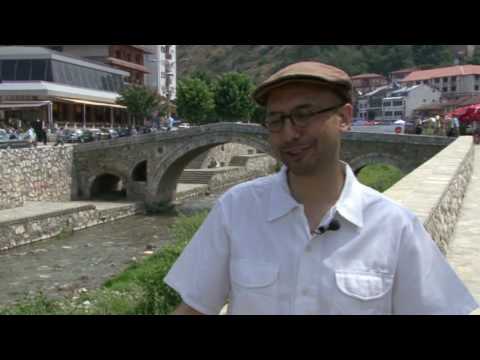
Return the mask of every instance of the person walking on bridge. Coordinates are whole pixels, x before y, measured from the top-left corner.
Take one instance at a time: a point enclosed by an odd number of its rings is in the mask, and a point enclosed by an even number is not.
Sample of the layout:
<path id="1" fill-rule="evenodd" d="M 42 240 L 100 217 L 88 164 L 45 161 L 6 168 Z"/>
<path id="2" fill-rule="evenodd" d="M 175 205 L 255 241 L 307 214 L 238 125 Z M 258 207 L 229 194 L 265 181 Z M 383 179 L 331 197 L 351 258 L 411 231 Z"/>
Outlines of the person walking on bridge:
<path id="1" fill-rule="evenodd" d="M 220 198 L 201 227 L 163 281 L 180 294 L 183 301 L 174 314 L 218 314 L 228 301 L 228 314 L 330 315 L 348 314 L 363 315 L 411 314 L 469 314 L 479 306 L 453 270 L 418 218 L 412 212 L 359 182 L 348 164 L 340 160 L 341 135 L 350 130 L 352 122 L 352 81 L 343 70 L 317 62 L 301 62 L 282 69 L 257 88 L 253 95 L 258 104 L 266 107 L 265 125 L 274 154 L 285 164 L 279 173 L 236 186 Z"/>

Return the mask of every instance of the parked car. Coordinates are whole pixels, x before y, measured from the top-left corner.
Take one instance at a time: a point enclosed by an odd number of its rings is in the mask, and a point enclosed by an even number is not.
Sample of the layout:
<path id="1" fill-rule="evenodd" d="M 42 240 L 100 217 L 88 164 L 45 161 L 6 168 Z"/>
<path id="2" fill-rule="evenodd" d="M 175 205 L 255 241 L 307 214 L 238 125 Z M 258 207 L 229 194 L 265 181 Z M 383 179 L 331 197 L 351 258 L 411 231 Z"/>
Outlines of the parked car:
<path id="1" fill-rule="evenodd" d="M 77 129 L 73 130 L 68 129 L 64 130 L 64 137 L 63 135 L 64 142 L 69 143 L 80 143 L 91 142 L 95 140 L 94 134 L 89 130 L 83 129 Z"/>
<path id="2" fill-rule="evenodd" d="M 111 139 L 111 135 L 109 131 L 109 129 L 104 128 L 100 128 L 98 134 L 99 140 L 107 140 Z"/>
<path id="3" fill-rule="evenodd" d="M 117 130 L 113 129 L 108 129 L 108 131 L 110 135 L 110 139 L 114 139 L 119 137 L 119 132 L 118 134 Z"/>
<path id="4" fill-rule="evenodd" d="M 8 141 L 10 138 L 9 134 L 4 129 L 0 129 L 0 141 Z"/>
<path id="5" fill-rule="evenodd" d="M 116 130 L 118 134 L 119 137 L 126 137 L 131 136 L 131 133 L 129 129 L 127 128 L 117 128 Z"/>

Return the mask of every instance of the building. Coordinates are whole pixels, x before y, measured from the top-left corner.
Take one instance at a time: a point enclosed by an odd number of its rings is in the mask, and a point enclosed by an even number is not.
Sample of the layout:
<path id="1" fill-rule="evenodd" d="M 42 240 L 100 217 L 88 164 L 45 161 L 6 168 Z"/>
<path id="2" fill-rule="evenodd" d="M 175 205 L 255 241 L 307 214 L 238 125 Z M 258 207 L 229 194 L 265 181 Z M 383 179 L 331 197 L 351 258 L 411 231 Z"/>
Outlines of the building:
<path id="1" fill-rule="evenodd" d="M 378 88 L 358 98 L 357 103 L 357 118 L 364 120 L 370 121 L 383 119 L 383 109 L 382 104 L 384 98 L 389 96 L 389 94 L 397 88 L 393 85 L 387 85 Z"/>
<path id="2" fill-rule="evenodd" d="M 420 70 L 417 68 L 410 68 L 406 69 L 403 69 L 394 71 L 389 74 L 391 82 L 392 81 L 401 81 L 413 72 Z"/>
<path id="3" fill-rule="evenodd" d="M 440 103 L 441 92 L 425 84 L 402 88 L 391 92 L 388 97 L 384 98 L 382 102 L 383 121 L 408 120 L 412 119 L 414 111 L 421 106 Z"/>
<path id="4" fill-rule="evenodd" d="M 162 96 L 171 100 L 176 99 L 176 85 L 177 81 L 176 66 L 176 45 L 150 45 L 150 53 L 146 55 L 145 65 L 149 71 L 145 79 L 145 84 L 158 92 Z"/>
<path id="5" fill-rule="evenodd" d="M 42 47 L 28 47 L 6 46 L 0 48 L 0 118 L 9 125 L 21 126 L 39 117 L 47 126 L 64 126 L 67 122 L 69 126 L 90 127 L 107 127 L 127 124 L 127 114 L 124 106 L 116 104 L 117 99 L 126 79 L 131 73 L 95 62 L 58 52 Z"/>
<path id="6" fill-rule="evenodd" d="M 52 45 L 41 45 L 56 51 L 93 61 L 99 62 L 120 70 L 127 71 L 129 75 L 125 80 L 129 83 L 144 85 L 145 81 L 145 75 L 148 74 L 148 70 L 145 66 L 145 55 L 150 52 L 149 46 L 137 45 Z"/>
<path id="7" fill-rule="evenodd" d="M 463 60 L 463 61 L 467 60 L 473 56 L 476 46 L 477 45 L 450 45 L 450 47 L 453 52 L 455 57 L 458 61 Z"/>
<path id="8" fill-rule="evenodd" d="M 378 74 L 360 74 L 362 75 L 352 76 L 352 83 L 355 90 L 361 95 L 365 94 L 374 90 L 377 88 L 387 85 L 388 83 L 387 79 L 383 76 Z"/>
<path id="9" fill-rule="evenodd" d="M 459 99 L 466 96 L 474 96 L 480 94 L 480 65 L 456 65 L 458 66 L 453 66 L 413 72 L 400 82 L 410 87 L 414 85 L 425 84 L 430 86 L 438 90 L 442 93 L 442 97 L 446 99 Z"/>

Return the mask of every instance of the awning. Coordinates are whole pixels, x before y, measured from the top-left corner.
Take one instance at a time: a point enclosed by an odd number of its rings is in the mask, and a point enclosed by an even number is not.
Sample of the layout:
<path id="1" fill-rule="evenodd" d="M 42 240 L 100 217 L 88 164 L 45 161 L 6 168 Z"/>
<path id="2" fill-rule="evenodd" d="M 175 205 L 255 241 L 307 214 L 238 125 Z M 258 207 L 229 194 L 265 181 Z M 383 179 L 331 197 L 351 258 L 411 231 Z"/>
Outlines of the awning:
<path id="1" fill-rule="evenodd" d="M 52 102 L 48 101 L 33 101 L 31 102 L 10 102 L 0 103 L 0 108 L 5 109 L 28 108 L 36 108 L 40 107 L 45 106 Z"/>
<path id="2" fill-rule="evenodd" d="M 66 98 L 58 97 L 55 98 L 61 101 L 73 103 L 78 104 L 83 104 L 87 105 L 96 106 L 106 107 L 115 108 L 126 109 L 127 107 L 120 105 L 116 104 L 106 103 L 96 102 L 83 100 Z"/>

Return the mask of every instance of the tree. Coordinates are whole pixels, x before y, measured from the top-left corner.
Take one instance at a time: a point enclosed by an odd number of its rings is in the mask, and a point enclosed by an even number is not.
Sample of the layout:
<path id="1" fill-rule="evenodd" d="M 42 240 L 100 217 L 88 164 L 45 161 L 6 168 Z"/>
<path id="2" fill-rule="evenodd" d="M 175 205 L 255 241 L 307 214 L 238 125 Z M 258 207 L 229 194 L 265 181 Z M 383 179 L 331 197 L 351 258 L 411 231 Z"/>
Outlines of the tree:
<path id="1" fill-rule="evenodd" d="M 211 116 L 215 108 L 214 96 L 213 92 L 207 84 L 206 82 L 198 78 L 189 77 L 179 81 L 177 92 L 177 111 L 179 116 L 195 124 L 202 124 L 211 120 Z"/>
<path id="2" fill-rule="evenodd" d="M 480 65 L 480 47 L 476 45 L 474 53 L 469 63 L 475 65 Z"/>
<path id="3" fill-rule="evenodd" d="M 127 85 L 120 93 L 120 96 L 117 100 L 117 104 L 119 104 L 127 107 L 127 111 L 133 119 L 136 125 L 138 120 L 143 120 L 148 117 L 151 116 L 154 111 L 159 111 L 160 115 L 164 115 L 166 111 L 165 99 L 161 97 L 158 93 L 144 86 L 136 85 Z"/>
<path id="4" fill-rule="evenodd" d="M 454 56 L 451 50 L 448 45 L 412 45 L 413 57 L 415 64 L 420 67 L 433 67 L 438 66 L 453 65 Z"/>
<path id="5" fill-rule="evenodd" d="M 368 72 L 378 73 L 387 76 L 393 71 L 413 67 L 414 65 L 412 46 L 410 45 L 370 45 L 363 48 L 364 60 L 368 68 Z"/>
<path id="6" fill-rule="evenodd" d="M 224 74 L 217 82 L 215 89 L 215 99 L 216 113 L 222 120 L 229 121 L 237 121 L 250 119 L 255 110 L 255 105 L 251 96 L 254 89 L 254 85 L 250 78 L 246 75 L 234 72 Z"/>

